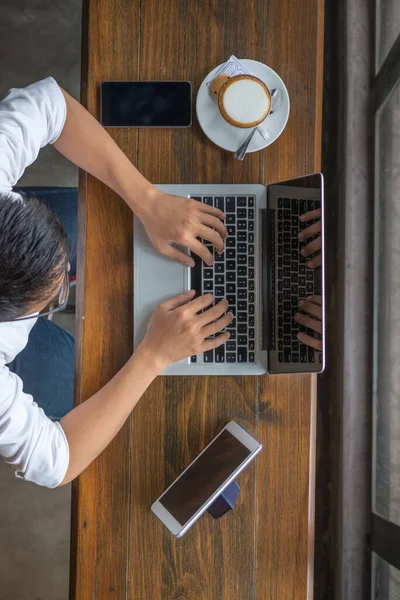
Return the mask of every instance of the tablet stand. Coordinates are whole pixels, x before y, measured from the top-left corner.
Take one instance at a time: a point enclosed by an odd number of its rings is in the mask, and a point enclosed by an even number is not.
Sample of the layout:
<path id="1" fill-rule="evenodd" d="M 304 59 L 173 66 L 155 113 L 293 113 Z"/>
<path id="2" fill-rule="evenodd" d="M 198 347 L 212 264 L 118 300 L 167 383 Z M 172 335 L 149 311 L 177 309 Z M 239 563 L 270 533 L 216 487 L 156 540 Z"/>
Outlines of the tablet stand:
<path id="1" fill-rule="evenodd" d="M 232 481 L 208 508 L 208 513 L 215 519 L 220 518 L 235 508 L 235 505 L 239 494 L 240 488 L 236 481 Z"/>

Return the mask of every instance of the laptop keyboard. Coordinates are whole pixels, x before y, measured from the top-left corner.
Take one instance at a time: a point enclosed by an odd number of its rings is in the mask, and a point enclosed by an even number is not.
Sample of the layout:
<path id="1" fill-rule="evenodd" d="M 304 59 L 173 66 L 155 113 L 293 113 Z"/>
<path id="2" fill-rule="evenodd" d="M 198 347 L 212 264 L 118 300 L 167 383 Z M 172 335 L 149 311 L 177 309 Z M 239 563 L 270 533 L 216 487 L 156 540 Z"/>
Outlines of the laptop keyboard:
<path id="1" fill-rule="evenodd" d="M 300 199 L 278 198 L 278 206 L 276 218 L 278 239 L 275 247 L 278 253 L 277 259 L 276 286 L 276 340 L 275 347 L 278 351 L 278 363 L 313 363 L 317 360 L 321 360 L 321 353 L 317 352 L 312 348 L 301 343 L 297 339 L 298 332 L 303 332 L 312 337 L 316 336 L 313 331 L 295 322 L 293 317 L 298 310 L 299 300 L 305 300 L 309 295 L 321 295 L 321 268 L 311 269 L 306 265 L 309 259 L 304 258 L 300 253 L 303 247 L 310 242 L 313 238 L 301 243 L 297 238 L 300 232 L 318 220 L 303 223 L 299 220 L 299 216 L 307 212 L 320 208 L 320 202 Z"/>
<path id="2" fill-rule="evenodd" d="M 228 233 L 223 254 L 219 256 L 215 251 L 213 245 L 205 241 L 205 245 L 214 257 L 214 264 L 210 267 L 193 254 L 195 265 L 191 270 L 191 287 L 196 290 L 196 296 L 206 293 L 213 293 L 217 303 L 225 297 L 235 317 L 227 328 L 231 338 L 221 347 L 203 353 L 202 363 L 253 363 L 255 359 L 255 210 L 255 196 L 191 196 L 191 198 L 222 210 L 226 215 L 225 223 Z M 198 363 L 200 357 L 192 356 L 189 362 Z"/>

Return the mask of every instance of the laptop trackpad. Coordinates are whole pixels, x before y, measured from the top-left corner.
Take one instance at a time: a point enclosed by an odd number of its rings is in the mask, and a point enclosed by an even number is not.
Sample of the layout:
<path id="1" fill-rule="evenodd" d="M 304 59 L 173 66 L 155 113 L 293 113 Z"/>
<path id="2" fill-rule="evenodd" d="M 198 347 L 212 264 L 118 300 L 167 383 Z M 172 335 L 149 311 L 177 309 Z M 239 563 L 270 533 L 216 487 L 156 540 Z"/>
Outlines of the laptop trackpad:
<path id="1" fill-rule="evenodd" d="M 188 289 L 188 268 L 180 263 L 161 255 L 155 250 L 145 232 L 139 220 L 135 219 L 134 242 L 134 285 L 135 307 L 135 316 L 140 312 L 152 313 L 159 303 L 178 294 Z"/>

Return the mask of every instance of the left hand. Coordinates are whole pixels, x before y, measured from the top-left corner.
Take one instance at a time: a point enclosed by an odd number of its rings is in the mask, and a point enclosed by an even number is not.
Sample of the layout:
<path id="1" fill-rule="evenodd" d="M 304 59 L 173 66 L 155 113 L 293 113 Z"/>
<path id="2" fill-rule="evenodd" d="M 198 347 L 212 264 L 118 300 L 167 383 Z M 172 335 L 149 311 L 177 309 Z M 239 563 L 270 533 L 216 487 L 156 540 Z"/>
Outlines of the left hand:
<path id="1" fill-rule="evenodd" d="M 214 245 L 217 252 L 221 254 L 224 249 L 224 241 L 227 236 L 227 231 L 223 222 L 225 215 L 221 210 L 191 199 L 171 195 L 155 190 L 143 203 L 138 215 L 144 226 L 148 235 L 154 246 L 159 252 L 188 266 L 194 266 L 194 261 L 192 257 L 177 249 L 173 244 L 178 244 L 188 248 L 200 257 L 210 267 L 213 263 L 213 256 L 199 238 Z"/>
<path id="2" fill-rule="evenodd" d="M 300 220 L 304 223 L 317 219 L 319 219 L 317 222 L 302 230 L 299 235 L 299 241 L 305 241 L 309 238 L 319 234 L 321 234 L 321 209 L 316 209 L 304 214 L 300 216 Z M 321 235 L 320 235 L 304 246 L 301 252 L 302 256 L 307 257 L 315 253 L 316 253 L 307 263 L 308 268 L 314 268 L 321 265 Z"/>
<path id="3" fill-rule="evenodd" d="M 294 316 L 294 320 L 298 323 L 313 330 L 322 336 L 322 297 L 317 295 L 315 296 L 309 296 L 307 300 L 299 302 L 299 308 L 302 313 L 298 313 Z M 297 339 L 301 342 L 318 350 L 322 351 L 322 339 L 320 338 L 312 337 L 302 332 L 298 332 Z"/>

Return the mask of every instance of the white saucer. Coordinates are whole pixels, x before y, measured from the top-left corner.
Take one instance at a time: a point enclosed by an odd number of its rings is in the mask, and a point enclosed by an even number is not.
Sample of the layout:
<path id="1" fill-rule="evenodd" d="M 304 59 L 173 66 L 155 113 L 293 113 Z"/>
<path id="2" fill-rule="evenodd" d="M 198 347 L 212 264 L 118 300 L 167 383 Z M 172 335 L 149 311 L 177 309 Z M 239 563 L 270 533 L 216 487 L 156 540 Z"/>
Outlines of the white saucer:
<path id="1" fill-rule="evenodd" d="M 216 97 L 206 84 L 223 65 L 219 65 L 209 73 L 203 81 L 197 94 L 196 107 L 197 118 L 202 129 L 206 136 L 219 147 L 235 153 L 252 129 L 237 128 L 229 124 L 221 115 L 218 108 Z M 264 82 L 270 90 L 276 88 L 281 90 L 282 94 L 281 104 L 277 111 L 267 117 L 260 125 L 268 131 L 269 139 L 265 141 L 259 133 L 255 134 L 248 148 L 248 152 L 253 152 L 263 149 L 273 143 L 283 131 L 287 123 L 290 111 L 290 103 L 287 88 L 277 73 L 265 64 L 251 59 L 239 59 L 253 74 Z"/>

